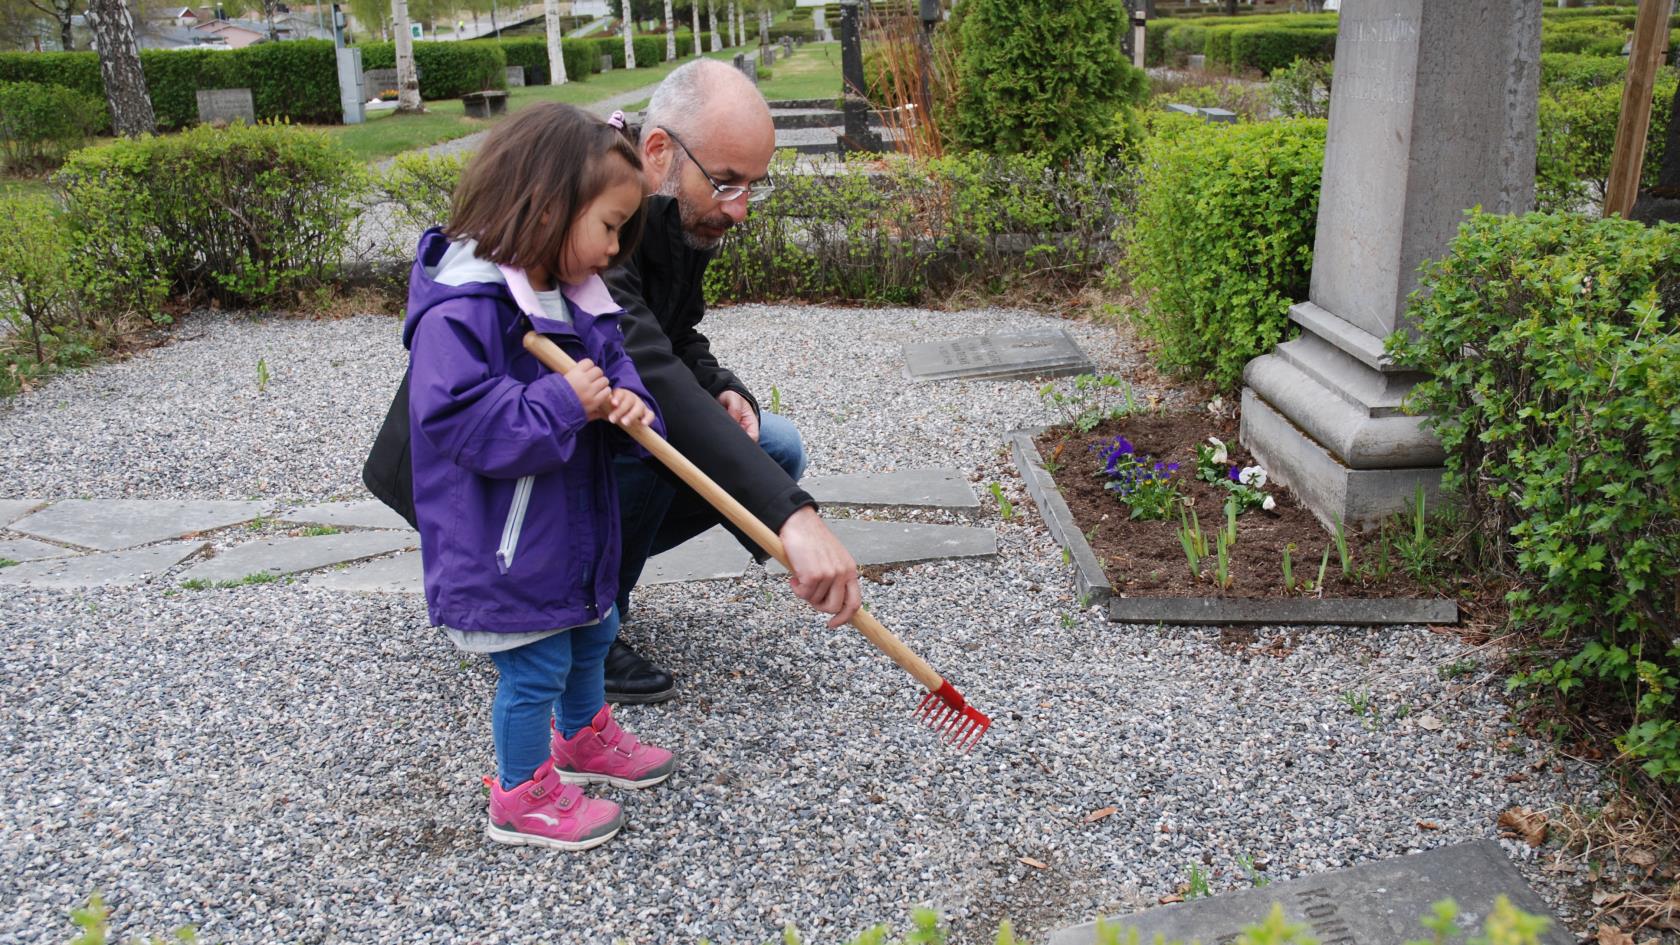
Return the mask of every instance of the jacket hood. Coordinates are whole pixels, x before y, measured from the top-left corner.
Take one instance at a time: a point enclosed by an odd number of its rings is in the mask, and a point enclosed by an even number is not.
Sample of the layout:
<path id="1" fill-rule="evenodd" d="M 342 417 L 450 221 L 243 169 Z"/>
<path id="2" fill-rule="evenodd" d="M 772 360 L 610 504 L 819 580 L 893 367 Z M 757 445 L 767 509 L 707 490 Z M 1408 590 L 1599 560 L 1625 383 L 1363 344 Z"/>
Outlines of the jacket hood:
<path id="1" fill-rule="evenodd" d="M 461 297 L 488 297 L 511 303 L 514 299 L 496 265 L 472 255 L 472 242 L 452 243 L 438 227 L 432 227 L 422 235 L 410 277 L 407 312 L 402 335 L 404 347 L 409 348 L 418 321 L 435 306 Z"/>

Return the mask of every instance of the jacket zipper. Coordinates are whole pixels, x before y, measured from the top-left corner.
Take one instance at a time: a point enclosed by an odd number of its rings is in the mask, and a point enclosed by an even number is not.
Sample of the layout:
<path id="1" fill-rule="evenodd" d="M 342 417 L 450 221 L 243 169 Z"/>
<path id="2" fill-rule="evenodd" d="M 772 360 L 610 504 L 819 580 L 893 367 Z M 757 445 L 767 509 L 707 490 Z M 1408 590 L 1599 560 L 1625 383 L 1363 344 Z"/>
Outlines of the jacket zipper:
<path id="1" fill-rule="evenodd" d="M 496 557 L 500 573 L 506 575 L 511 568 L 526 514 L 535 476 L 528 476 L 518 479 Z"/>

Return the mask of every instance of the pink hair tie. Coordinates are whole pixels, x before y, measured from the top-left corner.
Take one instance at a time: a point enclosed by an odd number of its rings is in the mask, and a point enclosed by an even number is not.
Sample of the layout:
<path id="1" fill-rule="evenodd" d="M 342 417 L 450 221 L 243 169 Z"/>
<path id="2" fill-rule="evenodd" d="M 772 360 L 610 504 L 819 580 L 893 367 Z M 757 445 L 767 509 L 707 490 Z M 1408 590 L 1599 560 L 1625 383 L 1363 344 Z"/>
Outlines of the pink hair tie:
<path id="1" fill-rule="evenodd" d="M 622 130 L 625 126 L 624 113 L 620 110 L 614 110 L 607 120 L 607 123 L 614 128 Z"/>

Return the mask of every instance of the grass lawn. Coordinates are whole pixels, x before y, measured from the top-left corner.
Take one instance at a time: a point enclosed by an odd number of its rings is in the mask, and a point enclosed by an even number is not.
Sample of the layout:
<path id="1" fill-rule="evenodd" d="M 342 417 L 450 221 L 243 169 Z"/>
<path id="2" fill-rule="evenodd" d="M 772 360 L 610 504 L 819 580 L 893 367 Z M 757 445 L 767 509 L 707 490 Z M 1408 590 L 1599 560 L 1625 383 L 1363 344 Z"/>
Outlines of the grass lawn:
<path id="1" fill-rule="evenodd" d="M 428 102 L 425 115 L 399 115 L 393 111 L 371 112 L 363 125 L 317 125 L 364 161 L 377 161 L 403 152 L 453 140 L 493 126 L 494 120 L 468 119 L 458 98 Z M 510 89 L 508 104 L 509 113 L 533 102 L 553 100 L 582 106 L 656 84 L 686 58 L 652 67 L 599 73 L 559 86 L 541 85 Z M 711 58 L 729 61 L 742 47 L 706 54 Z M 835 44 L 835 83 L 838 87 L 838 48 Z M 799 55 L 790 64 L 798 63 Z"/>
<path id="2" fill-rule="evenodd" d="M 795 49 L 794 55 L 788 59 L 778 59 L 771 68 L 772 78 L 760 84 L 760 90 L 767 100 L 838 99 L 842 93 L 841 62 L 840 43 L 808 43 Z"/>
<path id="3" fill-rule="evenodd" d="M 41 197 L 46 197 L 54 195 L 54 191 L 44 179 L 32 178 L 0 177 L 0 196 Z"/>

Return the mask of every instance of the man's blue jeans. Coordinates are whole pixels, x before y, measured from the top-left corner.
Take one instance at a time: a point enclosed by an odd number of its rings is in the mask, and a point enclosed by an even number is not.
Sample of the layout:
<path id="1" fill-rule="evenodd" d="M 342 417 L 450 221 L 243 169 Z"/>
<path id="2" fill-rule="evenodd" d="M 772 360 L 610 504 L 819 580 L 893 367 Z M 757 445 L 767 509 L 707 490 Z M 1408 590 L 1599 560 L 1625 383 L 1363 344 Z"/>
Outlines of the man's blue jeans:
<path id="1" fill-rule="evenodd" d="M 628 619 L 630 592 L 638 582 L 648 558 L 675 547 L 722 522 L 721 516 L 693 491 L 668 481 L 647 461 L 623 456 L 616 458 L 614 467 L 621 518 L 622 554 L 617 605 L 621 619 Z M 767 411 L 760 414 L 759 446 L 796 481 L 803 475 L 807 460 L 798 430 L 789 420 Z"/>

